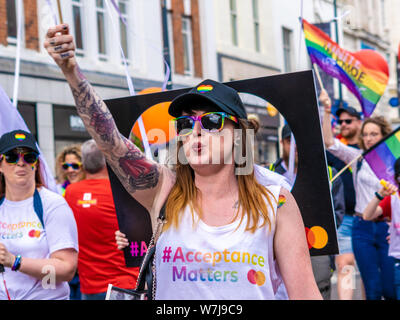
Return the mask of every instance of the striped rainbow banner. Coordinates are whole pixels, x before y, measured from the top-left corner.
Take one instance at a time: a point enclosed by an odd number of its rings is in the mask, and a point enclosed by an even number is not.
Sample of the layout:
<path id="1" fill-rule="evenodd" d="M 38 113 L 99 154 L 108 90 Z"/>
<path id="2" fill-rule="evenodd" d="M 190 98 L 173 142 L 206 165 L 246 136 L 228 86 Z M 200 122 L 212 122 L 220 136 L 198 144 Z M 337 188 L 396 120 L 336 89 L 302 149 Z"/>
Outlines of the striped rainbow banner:
<path id="1" fill-rule="evenodd" d="M 367 49 L 352 53 L 343 49 L 336 43 L 329 38 L 329 36 L 318 28 L 303 19 L 303 28 L 305 39 L 307 49 L 312 62 L 317 64 L 321 69 L 344 84 L 356 97 L 360 103 L 363 112 L 366 117 L 370 117 L 386 88 L 389 78 L 389 68 L 387 63 L 383 57 L 377 52 L 373 50 Z"/>
<path id="2" fill-rule="evenodd" d="M 397 186 L 398 184 L 394 178 L 394 164 L 396 159 L 400 157 L 400 126 L 385 138 L 380 141 L 372 147 L 364 152 L 363 155 L 364 159 L 366 160 L 375 174 L 379 179 L 383 179 Z"/>

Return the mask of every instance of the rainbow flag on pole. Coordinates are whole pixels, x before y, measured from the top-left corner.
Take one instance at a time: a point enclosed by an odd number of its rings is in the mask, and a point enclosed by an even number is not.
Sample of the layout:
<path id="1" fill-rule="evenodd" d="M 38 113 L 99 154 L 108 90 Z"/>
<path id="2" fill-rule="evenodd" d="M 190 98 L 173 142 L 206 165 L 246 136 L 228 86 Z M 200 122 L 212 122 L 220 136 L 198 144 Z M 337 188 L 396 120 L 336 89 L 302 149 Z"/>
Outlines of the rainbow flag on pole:
<path id="1" fill-rule="evenodd" d="M 386 137 L 370 148 L 363 153 L 363 157 L 368 163 L 375 174 L 379 179 L 383 179 L 397 186 L 398 185 L 394 179 L 394 164 L 396 159 L 400 157 L 400 127 L 399 127 Z"/>
<path id="2" fill-rule="evenodd" d="M 329 36 L 318 28 L 303 19 L 302 22 L 306 45 L 310 57 L 313 64 L 315 63 L 324 71 L 331 76 L 336 78 L 348 88 L 356 97 L 360 103 L 363 112 L 366 117 L 370 117 L 386 88 L 389 78 L 389 68 L 387 63 L 383 57 L 377 52 L 369 49 L 365 49 L 352 53 L 341 48 L 338 44 L 331 40 Z"/>

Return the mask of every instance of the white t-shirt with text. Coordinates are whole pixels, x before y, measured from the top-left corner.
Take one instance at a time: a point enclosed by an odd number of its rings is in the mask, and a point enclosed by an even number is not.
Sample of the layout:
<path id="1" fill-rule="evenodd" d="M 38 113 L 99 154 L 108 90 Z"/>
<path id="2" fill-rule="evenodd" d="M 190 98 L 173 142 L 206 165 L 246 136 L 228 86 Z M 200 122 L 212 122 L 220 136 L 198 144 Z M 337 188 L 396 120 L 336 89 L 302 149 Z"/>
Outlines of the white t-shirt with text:
<path id="1" fill-rule="evenodd" d="M 22 255 L 22 265 L 24 257 L 36 259 L 48 259 L 52 253 L 62 249 L 72 248 L 78 251 L 77 229 L 73 213 L 63 197 L 43 187 L 39 193 L 42 201 L 43 211 L 44 229 L 33 207 L 33 197 L 16 202 L 5 199 L 0 208 L 0 240 L 13 255 Z M 51 273 L 40 280 L 18 271 L 13 271 L 9 268 L 5 268 L 4 276 L 11 300 L 50 300 L 69 299 L 69 286 L 67 282 L 55 283 Z M 2 280 L 0 286 L 0 300 L 8 300 Z M 51 266 L 46 266 L 43 274 L 50 272 Z"/>

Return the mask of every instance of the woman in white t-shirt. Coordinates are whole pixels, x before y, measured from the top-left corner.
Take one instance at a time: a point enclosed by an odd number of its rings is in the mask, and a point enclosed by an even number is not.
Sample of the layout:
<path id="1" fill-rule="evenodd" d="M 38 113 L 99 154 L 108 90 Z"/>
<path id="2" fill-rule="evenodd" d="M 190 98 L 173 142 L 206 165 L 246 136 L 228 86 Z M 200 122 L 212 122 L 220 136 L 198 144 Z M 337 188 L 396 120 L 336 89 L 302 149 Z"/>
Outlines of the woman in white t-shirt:
<path id="1" fill-rule="evenodd" d="M 169 113 L 174 116 L 178 138 L 177 160 L 176 171 L 147 159 L 134 144 L 119 133 L 107 107 L 80 72 L 74 57 L 73 39 L 69 32 L 68 25 L 59 25 L 48 30 L 45 45 L 48 52 L 62 70 L 72 90 L 78 112 L 89 132 L 105 155 L 109 164 L 129 193 L 149 211 L 154 225 L 161 207 L 165 204 L 167 221 L 157 244 L 156 258 L 157 299 L 274 299 L 277 288 L 283 279 L 290 299 L 321 299 L 312 271 L 302 218 L 294 198 L 289 191 L 279 186 L 266 186 L 258 183 L 254 174 L 252 157 L 246 129 L 254 128 L 236 91 L 215 81 L 205 80 L 189 92 L 175 99 L 169 107 Z M 286 203 L 278 208 L 278 199 Z"/>
<path id="2" fill-rule="evenodd" d="M 77 255 L 78 249 L 76 224 L 72 212 L 63 197 L 45 188 L 41 178 L 41 169 L 38 149 L 34 138 L 30 133 L 20 130 L 4 133 L 0 140 L 0 270 L 4 279 L 0 287 L 0 300 L 44 300 L 69 299 L 69 287 L 67 282 L 74 276 L 77 265 Z"/>

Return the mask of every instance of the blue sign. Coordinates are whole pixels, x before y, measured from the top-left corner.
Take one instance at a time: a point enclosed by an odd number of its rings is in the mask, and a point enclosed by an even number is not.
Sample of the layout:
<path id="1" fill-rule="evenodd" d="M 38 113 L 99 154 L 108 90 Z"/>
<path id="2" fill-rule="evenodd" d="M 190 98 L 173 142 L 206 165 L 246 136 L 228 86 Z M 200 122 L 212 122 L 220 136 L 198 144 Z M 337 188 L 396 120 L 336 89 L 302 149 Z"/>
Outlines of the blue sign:
<path id="1" fill-rule="evenodd" d="M 366 43 L 362 41 L 361 44 L 361 49 L 367 49 L 376 50 L 376 48 L 372 46 L 371 45 Z"/>
<path id="2" fill-rule="evenodd" d="M 389 100 L 389 104 L 393 107 L 395 107 L 399 106 L 399 98 L 397 97 L 393 97 Z"/>

